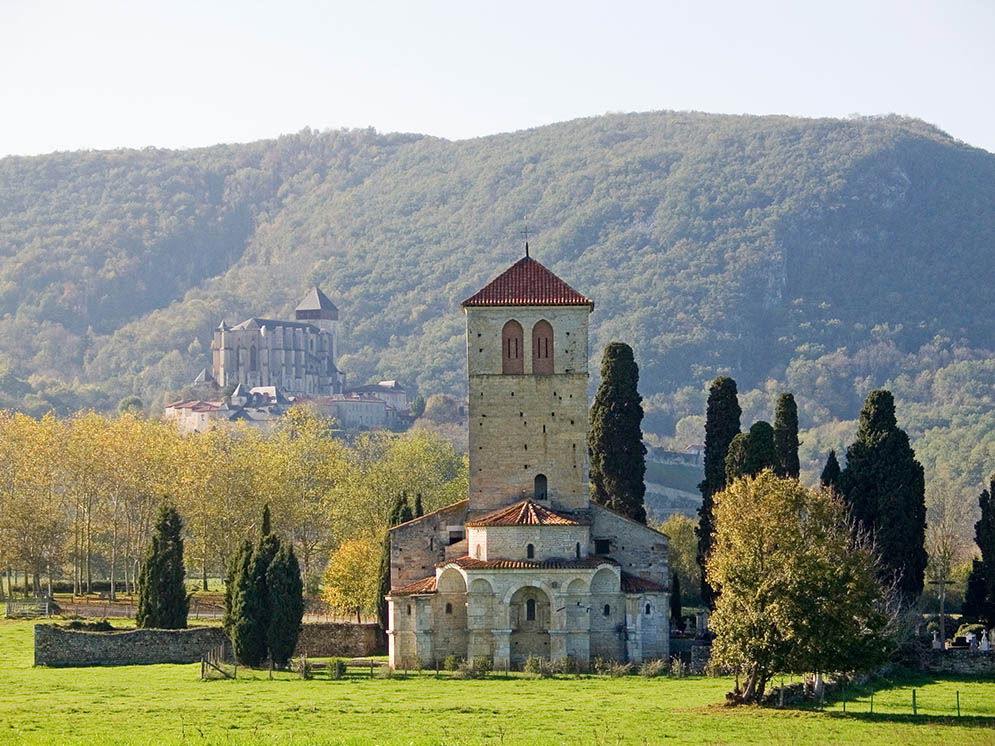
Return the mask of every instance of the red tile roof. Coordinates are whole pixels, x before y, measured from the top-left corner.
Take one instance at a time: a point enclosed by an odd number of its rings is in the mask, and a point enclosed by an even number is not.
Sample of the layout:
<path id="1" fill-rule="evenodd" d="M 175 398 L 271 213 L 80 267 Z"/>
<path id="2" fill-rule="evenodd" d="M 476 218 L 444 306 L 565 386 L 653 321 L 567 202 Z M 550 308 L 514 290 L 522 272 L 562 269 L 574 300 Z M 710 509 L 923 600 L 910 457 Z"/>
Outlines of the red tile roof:
<path id="1" fill-rule="evenodd" d="M 414 595 L 436 592 L 436 578 L 434 575 L 414 582 L 397 589 L 391 590 L 389 595 L 393 596 Z"/>
<path id="2" fill-rule="evenodd" d="M 669 588 L 654 582 L 622 571 L 621 582 L 623 592 L 630 593 L 655 592 L 666 592 Z"/>
<path id="3" fill-rule="evenodd" d="M 530 525 L 555 525 L 568 526 L 589 525 L 586 523 L 555 512 L 536 503 L 531 500 L 527 499 L 487 514 L 478 519 L 466 522 L 466 526 L 473 527 Z"/>
<path id="4" fill-rule="evenodd" d="M 585 305 L 593 308 L 593 301 L 579 293 L 537 261 L 529 257 L 524 257 L 510 267 L 475 294 L 463 301 L 462 306 L 523 305 Z"/>
<path id="5" fill-rule="evenodd" d="M 617 565 L 617 562 L 606 557 L 595 557 L 571 560 L 563 559 L 541 560 L 509 560 L 505 559 L 491 560 L 478 560 L 465 555 L 464 557 L 446 561 L 438 564 L 439 567 L 453 564 L 463 569 L 469 570 L 482 569 L 589 569 L 598 567 L 602 565 Z"/>

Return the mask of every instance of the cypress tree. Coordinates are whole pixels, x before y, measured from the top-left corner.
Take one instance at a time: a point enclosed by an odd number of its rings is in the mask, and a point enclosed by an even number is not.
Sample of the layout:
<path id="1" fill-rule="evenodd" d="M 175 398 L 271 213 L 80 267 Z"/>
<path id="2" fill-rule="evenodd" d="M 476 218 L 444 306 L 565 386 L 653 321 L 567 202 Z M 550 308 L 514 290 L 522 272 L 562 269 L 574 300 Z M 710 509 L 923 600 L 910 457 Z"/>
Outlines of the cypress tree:
<path id="1" fill-rule="evenodd" d="M 897 426 L 893 396 L 888 390 L 878 389 L 869 394 L 860 415 L 857 439 L 847 450 L 847 466 L 840 476 L 840 486 L 858 526 L 872 534 L 881 557 L 885 580 L 896 583 L 906 605 L 912 605 L 922 592 L 927 558 L 925 547 L 925 492 L 923 468 L 917 460 L 906 433 Z"/>
<path id="2" fill-rule="evenodd" d="M 704 605 L 714 609 L 714 593 L 705 578 L 704 570 L 706 558 L 711 548 L 713 523 L 713 496 L 724 488 L 726 483 L 725 463 L 730 443 L 740 431 L 741 409 L 738 402 L 736 382 L 727 376 L 718 376 L 711 384 L 707 403 L 704 452 L 704 481 L 698 486 L 702 493 L 702 503 L 699 513 L 697 561 L 701 570 L 701 594 Z"/>
<path id="3" fill-rule="evenodd" d="M 421 492 L 416 494 L 414 509 L 414 517 L 416 518 L 420 517 L 424 515 Z"/>
<path id="4" fill-rule="evenodd" d="M 737 478 L 746 474 L 746 467 L 749 437 L 748 433 L 739 433 L 731 440 L 726 457 L 726 484 L 730 483 Z"/>
<path id="5" fill-rule="evenodd" d="M 267 644 L 270 657 L 275 667 L 284 669 L 293 654 L 300 632 L 304 608 L 303 589 L 299 564 L 292 547 L 277 540 L 278 548 L 266 571 L 266 582 L 268 590 L 271 613 L 267 633 Z"/>
<path id="6" fill-rule="evenodd" d="M 962 608 L 962 614 L 965 620 L 981 622 L 987 626 L 995 623 L 995 605 L 989 602 L 986 585 L 986 563 L 981 560 L 975 559 L 972 563 L 972 568 L 968 577 L 966 590 Z"/>
<path id="7" fill-rule="evenodd" d="M 390 591 L 390 535 L 389 530 L 385 533 L 382 544 L 378 576 L 377 619 L 381 629 L 387 630 L 389 622 L 388 615 L 388 606 L 386 598 Z M 395 497 L 388 519 L 388 528 L 401 524 L 406 500 L 403 494 Z"/>
<path id="8" fill-rule="evenodd" d="M 261 536 L 264 537 L 268 536 L 271 532 L 271 519 L 269 506 L 268 503 L 264 505 L 262 517 L 261 530 Z"/>
<path id="9" fill-rule="evenodd" d="M 755 476 L 766 468 L 775 469 L 777 458 L 774 436 L 774 430 L 770 424 L 765 421 L 757 421 L 750 428 L 747 439 L 746 457 L 744 466 L 746 475 Z"/>
<path id="10" fill-rule="evenodd" d="M 980 563 L 976 565 L 981 580 L 975 581 L 980 584 L 982 598 L 979 611 L 977 615 L 985 620 L 987 624 L 995 625 L 995 473 L 990 478 L 990 486 L 979 495 L 980 518 L 975 524 L 975 541 L 982 555 Z"/>
<path id="11" fill-rule="evenodd" d="M 231 640 L 233 626 L 235 621 L 234 608 L 236 589 L 240 579 L 246 572 L 252 557 L 253 549 L 251 541 L 245 539 L 229 563 L 226 575 L 225 598 L 224 614 L 222 623 Z"/>
<path id="12" fill-rule="evenodd" d="M 236 658 L 245 665 L 257 667 L 265 661 L 267 654 L 267 636 L 271 615 L 271 604 L 266 577 L 267 570 L 280 546 L 279 538 L 272 534 L 262 538 L 237 579 L 233 595 L 232 608 L 233 619 L 231 641 Z"/>
<path id="13" fill-rule="evenodd" d="M 684 631 L 685 626 L 685 622 L 683 618 L 682 609 L 680 583 L 678 576 L 675 573 L 672 577 L 670 604 L 671 619 L 674 626 L 680 631 Z"/>
<path id="14" fill-rule="evenodd" d="M 828 455 L 826 463 L 820 477 L 820 482 L 823 487 L 830 489 L 838 489 L 839 482 L 841 474 L 841 469 L 834 450 L 831 450 Z"/>
<path id="15" fill-rule="evenodd" d="M 642 399 L 638 392 L 638 369 L 631 346 L 623 343 L 613 342 L 606 346 L 601 364 L 601 380 L 590 411 L 591 424 L 589 442 L 591 497 L 593 501 L 644 524 L 646 517 L 644 502 L 645 448 L 642 441 L 641 422 L 643 418 Z"/>
<path id="16" fill-rule="evenodd" d="M 412 520 L 416 517 L 415 516 L 410 505 L 406 492 L 402 492 L 401 494 L 399 507 L 397 513 L 395 526 Z"/>
<path id="17" fill-rule="evenodd" d="M 181 629 L 187 626 L 189 600 L 184 583 L 185 573 L 183 557 L 182 520 L 173 506 L 164 505 L 160 510 L 151 542 L 139 575 L 139 596 L 135 622 L 142 628 Z"/>
<path id="18" fill-rule="evenodd" d="M 800 473 L 799 452 L 797 405 L 792 394 L 787 392 L 780 395 L 776 405 L 773 429 L 776 454 L 775 474 L 782 477 L 798 478 Z"/>

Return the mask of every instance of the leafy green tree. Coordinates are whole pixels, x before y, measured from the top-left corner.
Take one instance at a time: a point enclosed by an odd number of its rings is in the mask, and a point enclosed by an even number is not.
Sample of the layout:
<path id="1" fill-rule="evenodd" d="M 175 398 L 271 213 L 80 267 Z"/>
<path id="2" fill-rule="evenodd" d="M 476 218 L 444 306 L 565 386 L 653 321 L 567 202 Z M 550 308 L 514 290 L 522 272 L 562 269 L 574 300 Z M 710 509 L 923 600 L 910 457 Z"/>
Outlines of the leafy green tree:
<path id="1" fill-rule="evenodd" d="M 425 411 L 426 403 L 424 397 L 420 395 L 415 397 L 410 406 L 410 412 L 412 417 L 416 419 L 422 417 Z"/>
<path id="2" fill-rule="evenodd" d="M 833 489 L 837 489 L 841 475 L 841 469 L 834 450 L 830 450 L 825 466 L 820 477 L 820 482 L 823 487 Z"/>
<path id="3" fill-rule="evenodd" d="M 778 672 L 849 672 L 871 669 L 885 660 L 892 649 L 894 617 L 888 612 L 890 598 L 878 576 L 873 546 L 851 534 L 846 503 L 830 491 L 805 489 L 798 480 L 779 478 L 767 469 L 758 476 L 738 479 L 715 496 L 715 523 L 714 544 L 707 563 L 708 580 L 717 592 L 716 606 L 709 625 L 716 635 L 712 650 L 713 660 L 736 671 L 743 679 L 743 688 L 733 696 L 746 703 L 761 702 L 769 680 Z"/>
<path id="4" fill-rule="evenodd" d="M 798 427 L 798 410 L 793 394 L 785 392 L 780 395 L 776 405 L 773 429 L 776 455 L 775 473 L 779 476 L 784 477 L 798 478 L 800 473 Z"/>
<path id="5" fill-rule="evenodd" d="M 144 410 L 144 406 L 142 400 L 136 396 L 123 397 L 119 402 L 118 409 L 119 414 L 127 414 L 140 415 Z"/>
<path id="6" fill-rule="evenodd" d="M 726 459 L 732 439 L 740 432 L 741 409 L 738 400 L 736 382 L 728 376 L 718 376 L 711 384 L 707 401 L 704 452 L 704 467 L 705 477 L 699 487 L 702 493 L 702 504 L 699 510 L 698 541 L 697 561 L 701 570 L 701 600 L 710 608 L 714 608 L 714 593 L 707 580 L 705 570 L 706 560 L 712 544 L 713 506 L 713 496 L 724 488 L 726 483 Z"/>
<path id="7" fill-rule="evenodd" d="M 150 545 L 138 579 L 139 596 L 136 617 L 137 626 L 143 628 L 181 629 L 186 627 L 189 601 L 184 583 L 185 573 L 183 558 L 182 520 L 176 510 L 171 505 L 164 505 L 160 510 Z"/>
<path id="8" fill-rule="evenodd" d="M 909 443 L 908 435 L 897 426 L 893 396 L 888 390 L 880 389 L 869 393 L 860 415 L 857 439 L 847 450 L 847 466 L 840 476 L 840 486 L 858 526 L 872 535 L 882 561 L 882 569 L 887 580 L 898 585 L 906 605 L 913 604 L 922 592 L 927 558 L 925 543 L 926 518 L 924 471 Z"/>
<path id="9" fill-rule="evenodd" d="M 682 604 L 694 606 L 699 605 L 700 570 L 697 564 L 697 540 L 695 532 L 697 523 L 691 518 L 681 513 L 673 513 L 660 525 L 659 530 L 668 536 L 668 551 L 669 567 L 672 573 L 678 578 Z"/>
<path id="10" fill-rule="evenodd" d="M 591 497 L 594 501 L 644 524 L 646 516 L 644 503 L 645 447 L 642 441 L 641 423 L 643 418 L 642 399 L 638 392 L 639 371 L 630 345 L 613 341 L 605 347 L 601 367 L 601 381 L 590 410 L 591 425 L 589 439 Z"/>
<path id="11" fill-rule="evenodd" d="M 281 542 L 266 571 L 266 580 L 271 610 L 269 624 L 267 630 L 267 644 L 270 657 L 275 667 L 285 668 L 295 649 L 300 632 L 304 608 L 303 589 L 300 567 L 291 544 Z"/>

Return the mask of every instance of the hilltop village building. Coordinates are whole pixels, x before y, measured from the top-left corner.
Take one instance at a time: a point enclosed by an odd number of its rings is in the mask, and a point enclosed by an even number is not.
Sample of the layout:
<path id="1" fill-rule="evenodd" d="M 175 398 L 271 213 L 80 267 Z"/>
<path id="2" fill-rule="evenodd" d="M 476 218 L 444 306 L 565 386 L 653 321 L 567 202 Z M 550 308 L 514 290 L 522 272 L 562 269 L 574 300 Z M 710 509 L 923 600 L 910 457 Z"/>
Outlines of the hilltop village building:
<path id="1" fill-rule="evenodd" d="M 584 665 L 596 656 L 636 662 L 669 656 L 669 577 L 667 536 L 589 501 L 588 454 L 588 319 L 594 304 L 527 255 L 462 304 L 465 313 L 469 386 L 469 499 L 393 528 L 390 535 L 391 584 L 388 633 L 390 666 L 411 668 L 440 662 L 447 656 L 490 658 L 496 668 L 519 667 L 531 656 L 554 660 L 573 659 Z"/>
<path id="2" fill-rule="evenodd" d="M 320 289 L 315 286 L 295 309 L 295 322 L 252 317 L 232 327 L 223 321 L 216 330 L 212 342 L 213 378 L 221 388 L 240 384 L 249 388 L 274 386 L 291 395 L 314 396 L 338 394 L 342 392 L 345 377 L 336 367 L 336 325 L 339 310 Z"/>

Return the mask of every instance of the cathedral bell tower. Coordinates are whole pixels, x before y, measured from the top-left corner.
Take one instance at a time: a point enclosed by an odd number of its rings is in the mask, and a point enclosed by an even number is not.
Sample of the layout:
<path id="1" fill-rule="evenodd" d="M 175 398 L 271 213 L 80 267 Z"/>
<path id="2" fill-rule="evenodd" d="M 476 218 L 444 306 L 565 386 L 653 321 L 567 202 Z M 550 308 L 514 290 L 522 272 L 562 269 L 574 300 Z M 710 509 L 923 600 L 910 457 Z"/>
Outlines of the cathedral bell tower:
<path id="1" fill-rule="evenodd" d="M 538 262 L 527 255 L 461 304 L 466 316 L 469 413 L 469 518 L 529 498 L 554 510 L 569 511 L 587 510 L 589 503 L 587 443 L 588 425 L 588 319 L 594 304 Z"/>

